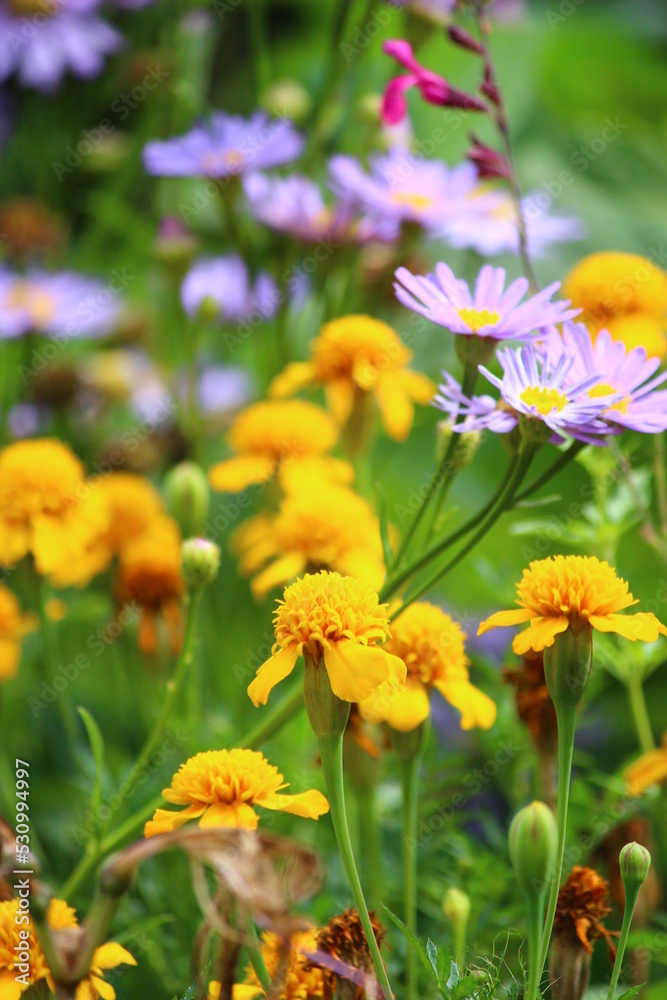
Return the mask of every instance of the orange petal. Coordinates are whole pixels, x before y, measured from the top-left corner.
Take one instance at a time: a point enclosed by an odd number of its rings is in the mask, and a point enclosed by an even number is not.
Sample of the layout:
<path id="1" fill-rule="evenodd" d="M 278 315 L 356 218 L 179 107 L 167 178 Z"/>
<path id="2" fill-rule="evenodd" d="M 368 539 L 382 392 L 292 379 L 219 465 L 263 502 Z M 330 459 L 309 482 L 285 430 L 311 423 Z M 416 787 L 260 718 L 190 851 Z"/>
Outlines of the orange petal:
<path id="1" fill-rule="evenodd" d="M 271 479 L 276 470 L 276 461 L 265 456 L 249 455 L 231 458 L 212 467 L 207 475 L 212 488 L 220 492 L 239 493 L 250 485 L 263 483 Z"/>
<path id="2" fill-rule="evenodd" d="M 236 801 L 229 803 L 217 802 L 208 807 L 199 822 L 200 828 L 212 828 L 217 827 L 232 828 L 255 829 L 258 824 L 258 816 L 247 802 Z"/>
<path id="3" fill-rule="evenodd" d="M 128 964 L 136 966 L 137 962 L 133 955 L 119 944 L 115 942 L 107 942 L 95 950 L 92 958 L 91 965 L 96 968 L 101 970 L 112 969 L 121 964 Z"/>
<path id="4" fill-rule="evenodd" d="M 664 783 L 667 779 L 667 752 L 663 749 L 656 749 L 646 753 L 626 769 L 624 773 L 628 794 L 638 796 L 652 786 Z"/>
<path id="5" fill-rule="evenodd" d="M 412 426 L 414 415 L 414 406 L 401 381 L 400 373 L 386 373 L 378 381 L 374 391 L 376 400 L 379 407 L 383 425 L 388 435 L 395 441 L 404 441 L 407 437 Z"/>
<path id="6" fill-rule="evenodd" d="M 589 619 L 591 625 L 600 632 L 614 632 L 632 641 L 640 640 L 648 642 L 655 642 L 660 635 L 667 635 L 667 629 L 652 613 L 641 612 L 631 615 L 611 614 L 603 616 L 592 615 Z"/>
<path id="7" fill-rule="evenodd" d="M 301 389 L 311 384 L 315 379 L 315 371 L 311 362 L 295 362 L 287 365 L 284 370 L 275 377 L 269 386 L 268 393 L 269 398 L 284 398 L 292 395 Z"/>
<path id="8" fill-rule="evenodd" d="M 324 649 L 324 661 L 333 693 L 342 700 L 352 702 L 359 702 L 370 696 L 374 689 L 389 677 L 394 669 L 398 675 L 405 677 L 406 671 L 404 662 L 376 646 L 366 646 L 350 640 L 341 640 Z"/>
<path id="9" fill-rule="evenodd" d="M 254 596 L 258 598 L 264 597 L 275 587 L 286 583 L 292 580 L 306 568 L 306 560 L 300 553 L 288 553 L 277 559 L 255 577 L 250 584 Z"/>
<path id="10" fill-rule="evenodd" d="M 432 380 L 422 373 L 414 371 L 410 369 L 403 369 L 400 374 L 403 385 L 407 392 L 415 402 L 421 405 L 427 405 L 432 399 L 436 391 L 436 385 Z"/>
<path id="11" fill-rule="evenodd" d="M 258 670 L 255 678 L 248 687 L 248 694 L 256 708 L 260 704 L 266 704 L 270 693 L 274 686 L 280 682 L 293 671 L 298 655 L 297 646 L 290 646 L 279 650 L 268 659 Z"/>
<path id="12" fill-rule="evenodd" d="M 340 425 L 344 425 L 347 421 L 353 409 L 355 393 L 355 389 L 354 385 L 350 380 L 343 378 L 329 381 L 325 386 L 325 393 L 328 407 L 335 422 Z"/>
<path id="13" fill-rule="evenodd" d="M 468 730 L 476 726 L 482 729 L 489 729 L 495 723 L 497 711 L 495 703 L 483 692 L 467 681 L 463 680 L 455 680 L 449 681 L 442 679 L 437 679 L 434 684 L 447 701 L 461 712 L 461 729 Z"/>
<path id="14" fill-rule="evenodd" d="M 146 838 L 164 833 L 171 832 L 179 828 L 190 820 L 200 817 L 205 811 L 205 806 L 197 807 L 191 806 L 188 808 L 179 812 L 163 809 L 157 809 L 152 820 L 146 823 L 144 829 L 144 835 Z"/>
<path id="15" fill-rule="evenodd" d="M 529 627 L 514 638 L 512 649 L 518 655 L 522 655 L 530 650 L 539 652 L 553 644 L 555 636 L 565 631 L 569 626 L 569 620 L 565 615 L 551 618 L 533 618 Z"/>
<path id="16" fill-rule="evenodd" d="M 515 609 L 497 612 L 479 624 L 477 635 L 481 635 L 490 630 L 497 627 L 507 627 L 524 623 L 530 621 L 533 612 L 526 608 Z"/>
<path id="17" fill-rule="evenodd" d="M 427 690 L 423 683 L 416 678 L 408 678 L 404 688 L 400 691 L 397 699 L 390 705 L 386 716 L 386 720 L 390 727 L 401 732 L 408 732 L 416 728 L 430 716 L 430 701 Z"/>
<path id="18" fill-rule="evenodd" d="M 255 799 L 257 805 L 270 809 L 289 813 L 306 818 L 315 819 L 329 811 L 329 802 L 320 791 L 312 789 L 302 793 L 294 794 L 282 794 L 272 793 Z"/>

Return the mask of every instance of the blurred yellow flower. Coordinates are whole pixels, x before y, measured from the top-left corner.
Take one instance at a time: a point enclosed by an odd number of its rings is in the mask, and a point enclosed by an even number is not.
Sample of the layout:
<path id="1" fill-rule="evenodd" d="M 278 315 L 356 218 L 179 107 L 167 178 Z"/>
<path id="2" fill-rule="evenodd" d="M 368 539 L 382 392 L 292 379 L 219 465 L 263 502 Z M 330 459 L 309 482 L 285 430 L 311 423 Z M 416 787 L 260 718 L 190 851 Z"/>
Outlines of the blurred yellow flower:
<path id="1" fill-rule="evenodd" d="M 425 375 L 406 368 L 413 355 L 393 329 L 384 322 L 365 315 L 349 315 L 325 324 L 312 344 L 311 357 L 307 362 L 290 364 L 273 380 L 268 393 L 275 398 L 286 397 L 309 385 L 323 385 L 330 411 L 338 424 L 346 424 L 359 397 L 369 394 L 374 396 L 380 411 L 383 424 L 389 436 L 398 441 L 406 438 L 414 421 L 414 403 L 425 405 L 433 398 L 435 386 Z"/>
<path id="2" fill-rule="evenodd" d="M 663 735 L 661 747 L 646 752 L 625 770 L 624 774 L 628 795 L 639 796 L 654 785 L 661 785 L 667 781 L 667 731 Z"/>
<path id="3" fill-rule="evenodd" d="M 29 552 L 33 554 L 37 570 L 41 575 L 54 577 L 54 582 L 84 584 L 97 572 L 97 564 L 89 559 L 90 548 L 108 525 L 108 511 L 103 498 L 94 483 L 86 483 L 82 464 L 67 446 L 55 439 L 35 439 L 13 443 L 0 451 L 0 563 L 12 567 Z"/>
<path id="4" fill-rule="evenodd" d="M 305 954 L 317 952 L 317 929 L 294 933 L 288 943 L 289 951 L 286 968 L 282 974 L 282 983 L 280 991 L 276 996 L 276 1000 L 314 1000 L 323 997 L 323 976 L 321 970 L 311 965 Z M 274 932 L 265 932 L 262 936 L 261 951 L 268 974 L 274 980 L 280 970 L 286 946 L 284 941 Z M 266 995 L 259 982 L 252 966 L 247 965 L 243 983 L 234 985 L 232 995 L 233 1000 L 249 1000 Z M 212 981 L 209 986 L 208 1000 L 219 1000 L 221 990 L 219 982 Z"/>
<path id="5" fill-rule="evenodd" d="M 321 571 L 315 574 L 307 574 L 285 589 L 274 618 L 275 642 L 272 655 L 259 669 L 247 692 L 255 705 L 266 704 L 271 689 L 292 672 L 298 658 L 308 652 L 317 670 L 323 661 L 333 694 L 343 701 L 358 702 L 370 696 L 375 688 L 395 674 L 397 684 L 405 681 L 406 668 L 403 662 L 380 647 L 377 643 L 389 637 L 389 624 L 386 605 L 380 605 L 376 591 L 363 581 L 334 572 Z"/>
<path id="6" fill-rule="evenodd" d="M 336 442 L 338 429 L 327 413 L 320 407 L 306 401 L 295 400 L 291 401 L 265 401 L 254 404 L 243 411 L 235 418 L 226 437 L 235 456 L 211 467 L 208 477 L 213 488 L 222 492 L 238 493 L 253 484 L 265 483 L 278 474 L 298 473 L 301 464 L 305 462 L 308 472 L 319 472 L 321 477 L 334 482 L 350 482 L 354 475 L 349 464 L 326 454 Z"/>
<path id="7" fill-rule="evenodd" d="M 260 752 L 247 749 L 225 750 L 200 752 L 187 760 L 173 777 L 170 787 L 163 790 L 162 795 L 171 804 L 188 807 L 179 812 L 157 808 L 152 820 L 145 824 L 145 836 L 148 837 L 177 829 L 191 819 L 199 819 L 199 827 L 238 827 L 246 829 L 256 829 L 259 819 L 254 806 L 291 813 L 306 818 L 316 819 L 330 810 L 327 800 L 321 792 L 312 790 L 297 794 L 278 794 L 285 788 L 289 787 L 276 767 L 271 765 Z"/>
<path id="8" fill-rule="evenodd" d="M 392 636 L 384 648 L 397 656 L 405 663 L 407 670 L 407 683 L 396 690 L 387 681 L 359 706 L 362 716 L 371 722 L 385 721 L 394 729 L 405 732 L 417 728 L 430 714 L 429 694 L 432 687 L 436 688 L 446 700 L 461 712 L 461 725 L 464 730 L 477 726 L 488 730 L 496 720 L 496 705 L 488 696 L 470 683 L 468 671 L 469 660 L 465 654 L 464 642 L 466 637 L 459 624 L 437 606 L 424 602 L 412 604 L 392 622 Z"/>
<path id="9" fill-rule="evenodd" d="M 497 612 L 479 625 L 478 635 L 496 627 L 530 623 L 529 628 L 516 636 L 513 643 L 513 651 L 520 656 L 530 650 L 539 652 L 553 644 L 555 636 L 569 628 L 575 632 L 587 627 L 603 632 L 614 632 L 630 640 L 656 641 L 659 635 L 667 635 L 667 628 L 651 613 L 617 614 L 638 602 L 628 590 L 628 584 L 617 576 L 615 570 L 606 562 L 590 556 L 559 555 L 532 562 L 517 586 L 519 609 Z"/>
<path id="10" fill-rule="evenodd" d="M 622 341 L 629 350 L 638 346 L 644 347 L 649 357 L 664 357 L 667 350 L 667 275 L 650 260 L 636 254 L 613 252 L 599 252 L 585 257 L 570 272 L 563 285 L 563 296 L 572 300 L 572 305 L 583 309 L 583 314 L 577 318 L 585 323 L 594 335 L 601 329 L 607 329 L 615 340 Z"/>
<path id="11" fill-rule="evenodd" d="M 156 615 L 160 614 L 165 621 L 169 632 L 172 649 L 178 651 L 181 641 L 181 602 L 184 586 L 181 574 L 181 539 L 178 527 L 172 519 L 163 515 L 154 519 L 148 529 L 133 541 L 125 545 L 121 550 L 114 592 L 118 605 L 136 603 L 142 610 L 139 634 L 139 646 L 145 654 L 153 654 L 157 648 Z"/>
<path id="12" fill-rule="evenodd" d="M 289 494 L 281 501 L 279 511 L 273 515 L 263 514 L 249 520 L 234 533 L 231 542 L 232 551 L 241 556 L 239 571 L 245 575 L 256 573 L 251 585 L 256 598 L 264 596 L 274 587 L 288 582 L 302 572 L 328 569 L 359 578 L 377 589 L 381 586 L 385 572 L 379 523 L 369 505 L 350 489 L 332 486 L 320 480 L 310 479 L 309 489 Z"/>
<path id="13" fill-rule="evenodd" d="M 19 663 L 22 637 L 35 626 L 30 615 L 22 615 L 18 601 L 12 592 L 0 584 L 0 681 L 15 676 Z"/>

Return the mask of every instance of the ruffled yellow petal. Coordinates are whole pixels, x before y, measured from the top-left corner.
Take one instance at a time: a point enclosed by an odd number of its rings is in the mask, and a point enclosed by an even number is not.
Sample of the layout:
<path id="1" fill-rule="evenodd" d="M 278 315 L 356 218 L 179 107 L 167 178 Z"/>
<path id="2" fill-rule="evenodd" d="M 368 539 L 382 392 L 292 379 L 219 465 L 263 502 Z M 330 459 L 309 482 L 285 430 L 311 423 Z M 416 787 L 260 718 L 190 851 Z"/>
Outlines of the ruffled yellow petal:
<path id="1" fill-rule="evenodd" d="M 627 790 L 630 795 L 639 796 L 652 786 L 663 784 L 667 779 L 667 751 L 664 747 L 647 752 L 625 770 L 624 774 Z"/>
<path id="2" fill-rule="evenodd" d="M 393 704 L 398 700 L 406 685 L 411 679 L 406 677 L 406 673 L 399 665 L 405 666 L 405 662 L 398 657 L 392 656 L 389 675 L 385 681 L 373 690 L 370 696 L 358 703 L 359 712 L 366 721 L 375 724 L 386 720 Z"/>
<path id="3" fill-rule="evenodd" d="M 430 702 L 426 686 L 417 678 L 409 677 L 405 685 L 388 709 L 386 716 L 386 720 L 390 727 L 401 732 L 408 732 L 416 728 L 430 716 Z"/>
<path id="4" fill-rule="evenodd" d="M 353 409 L 355 394 L 354 384 L 346 378 L 329 380 L 325 386 L 325 393 L 329 410 L 335 422 L 341 426 L 346 423 Z"/>
<path id="5" fill-rule="evenodd" d="M 373 551 L 358 550 L 349 553 L 340 561 L 338 567 L 342 573 L 364 581 L 378 591 L 381 587 L 386 573 L 384 563 Z"/>
<path id="6" fill-rule="evenodd" d="M 490 630 L 497 627 L 507 627 L 512 626 L 530 621 L 532 614 L 530 610 L 526 608 L 515 609 L 497 612 L 493 614 L 479 625 L 477 635 L 481 635 Z"/>
<path id="7" fill-rule="evenodd" d="M 96 990 L 93 985 L 90 976 L 79 983 L 76 989 L 75 996 L 75 1000 L 98 1000 L 99 991 Z M 109 1000 L 115 1000 L 115 992 L 113 991 L 113 987 L 108 987 L 112 989 L 113 995 Z"/>
<path id="8" fill-rule="evenodd" d="M 0 972 L 0 997 L 4 1000 L 19 1000 L 23 989 L 22 985 L 16 981 L 14 970 Z"/>
<path id="9" fill-rule="evenodd" d="M 410 369 L 403 369 L 400 373 L 401 380 L 405 391 L 418 405 L 426 405 L 431 402 L 436 391 L 436 385 L 432 380 L 422 373 L 414 371 Z"/>
<path id="10" fill-rule="evenodd" d="M 9 520 L 0 519 L 0 564 L 10 566 L 14 565 L 28 553 L 30 546 L 30 530 L 27 524 Z"/>
<path id="11" fill-rule="evenodd" d="M 279 650 L 268 659 L 258 670 L 255 678 L 248 687 L 248 694 L 256 708 L 261 704 L 266 705 L 270 693 L 274 686 L 279 683 L 293 671 L 298 655 L 297 646 L 292 645 Z"/>
<path id="12" fill-rule="evenodd" d="M 354 469 L 348 462 L 328 456 L 320 456 L 283 462 L 279 474 L 280 485 L 286 493 L 297 493 L 303 490 L 313 490 L 313 484 L 319 481 L 324 483 L 349 484 L 354 480 Z"/>
<path id="13" fill-rule="evenodd" d="M 461 728 L 465 730 L 477 727 L 485 730 L 491 728 L 496 719 L 497 709 L 493 700 L 480 690 L 466 680 L 453 680 L 437 679 L 433 684 L 451 705 L 461 712 Z"/>
<path id="14" fill-rule="evenodd" d="M 290 553 L 278 559 L 252 579 L 251 584 L 253 595 L 257 598 L 261 598 L 267 595 L 274 587 L 289 582 L 305 569 L 306 562 L 303 556 L 297 553 Z"/>
<path id="15" fill-rule="evenodd" d="M 402 441 L 406 439 L 412 426 L 414 415 L 414 404 L 405 390 L 400 372 L 388 372 L 379 379 L 374 391 L 376 400 L 379 407 L 383 425 L 388 435 L 395 441 Z"/>
<path id="16" fill-rule="evenodd" d="M 264 991 L 259 987 L 245 984 L 234 984 L 232 990 L 232 1000 L 255 1000 L 255 998 L 266 995 Z M 209 996 L 211 1000 L 219 1000 L 220 992 L 220 984 L 218 983 L 218 988 L 217 993 L 210 992 Z M 211 983 L 211 987 L 215 984 Z"/>
<path id="17" fill-rule="evenodd" d="M 393 671 L 399 676 L 405 678 L 406 672 L 405 663 L 376 646 L 368 646 L 348 640 L 342 640 L 323 650 L 324 662 L 333 693 L 342 700 L 352 702 L 359 702 L 370 696 L 375 688 L 388 678 Z"/>
<path id="18" fill-rule="evenodd" d="M 258 823 L 258 816 L 248 803 L 237 800 L 230 803 L 217 802 L 209 806 L 199 822 L 199 826 L 203 828 L 215 828 L 219 827 L 228 828 L 256 829 Z"/>
<path id="19" fill-rule="evenodd" d="M 269 397 L 275 399 L 288 397 L 309 385 L 315 380 L 315 373 L 314 366 L 309 362 L 296 362 L 287 365 L 284 370 L 275 377 L 269 386 L 268 393 Z"/>
<path id="20" fill-rule="evenodd" d="M 667 635 L 667 629 L 652 613 L 644 612 L 639 612 L 632 615 L 611 614 L 603 616 L 591 615 L 589 619 L 591 625 L 600 632 L 614 632 L 631 641 L 641 640 L 647 642 L 655 642 L 660 635 Z"/>
<path id="21" fill-rule="evenodd" d="M 220 492 L 239 493 L 251 485 L 264 483 L 273 477 L 276 470 L 276 462 L 264 456 L 247 455 L 234 457 L 213 466 L 208 473 L 209 482 L 214 489 Z"/>
<path id="22" fill-rule="evenodd" d="M 270 793 L 260 797 L 256 797 L 255 801 L 259 806 L 269 809 L 290 813 L 305 818 L 316 819 L 329 811 L 329 803 L 325 796 L 319 791 L 315 789 L 296 794 Z"/>
<path id="23" fill-rule="evenodd" d="M 512 648 L 517 655 L 522 655 L 530 650 L 539 652 L 553 644 L 556 635 L 565 631 L 569 625 L 568 617 L 564 616 L 549 618 L 533 618 L 529 627 L 515 636 Z"/>
<path id="24" fill-rule="evenodd" d="M 207 806 L 203 805 L 201 807 L 191 806 L 181 811 L 176 811 L 161 809 L 157 809 L 152 820 L 146 823 L 144 829 L 144 835 L 146 838 L 164 833 L 171 832 L 178 829 L 190 820 L 202 816 Z M 165 791 L 161 794 L 166 798 Z"/>
<path id="25" fill-rule="evenodd" d="M 107 942 L 95 950 L 91 963 L 92 967 L 103 970 L 115 968 L 121 964 L 137 965 L 136 959 L 129 951 L 116 942 Z"/>

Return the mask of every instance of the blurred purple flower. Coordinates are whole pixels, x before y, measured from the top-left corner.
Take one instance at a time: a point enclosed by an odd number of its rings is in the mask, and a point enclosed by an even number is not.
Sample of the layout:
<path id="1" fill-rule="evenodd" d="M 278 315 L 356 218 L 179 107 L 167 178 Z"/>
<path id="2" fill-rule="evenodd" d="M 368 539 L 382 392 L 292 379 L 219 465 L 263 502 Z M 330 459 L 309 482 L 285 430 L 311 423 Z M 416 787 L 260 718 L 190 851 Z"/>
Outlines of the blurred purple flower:
<path id="1" fill-rule="evenodd" d="M 396 224 L 407 222 L 417 223 L 430 231 L 443 226 L 457 204 L 475 188 L 477 180 L 476 170 L 472 164 L 466 163 L 451 169 L 441 162 L 422 162 L 403 149 L 393 149 L 389 154 L 369 157 L 370 173 L 366 172 L 355 158 L 338 154 L 329 161 L 330 187 L 346 201 L 357 206 L 372 217 Z"/>
<path id="2" fill-rule="evenodd" d="M 241 322 L 249 319 L 252 314 L 257 312 L 265 319 L 269 319 L 276 311 L 281 299 L 275 280 L 262 271 L 252 287 L 246 265 L 239 255 L 232 253 L 220 257 L 200 259 L 194 263 L 181 285 L 181 301 L 184 309 L 191 318 L 195 318 L 208 303 L 219 321 Z"/>
<path id="3" fill-rule="evenodd" d="M 21 12 L 21 4 L 6 0 L 0 0 L 0 83 L 16 73 L 20 83 L 47 92 L 54 91 L 68 70 L 78 77 L 93 78 L 101 72 L 106 57 L 119 51 L 123 43 L 123 36 L 96 14 L 101 0 L 47 0 L 35 13 L 25 14 Z"/>
<path id="4" fill-rule="evenodd" d="M 244 179 L 244 192 L 252 213 L 257 220 L 273 229 L 290 235 L 304 242 L 314 243 L 327 238 L 340 242 L 364 243 L 372 239 L 389 240 L 398 235 L 396 225 L 359 216 L 349 204 L 340 202 L 330 207 L 326 206 L 320 187 L 304 175 L 294 175 L 285 178 L 269 177 L 260 173 L 253 173 Z"/>
<path id="5" fill-rule="evenodd" d="M 257 112 L 247 119 L 218 112 L 211 115 L 210 120 L 197 125 L 185 135 L 162 141 L 151 141 L 144 147 L 143 156 L 144 167 L 149 174 L 160 176 L 207 176 L 217 178 L 227 177 L 276 166 L 292 161 L 300 155 L 305 142 L 288 120 L 283 118 L 270 119 L 264 112 Z"/>
<path id="6" fill-rule="evenodd" d="M 97 281 L 71 272 L 50 273 L 34 269 L 21 276 L 3 267 L 0 271 L 0 338 L 14 338 L 33 332 L 49 335 L 57 335 L 66 339 L 104 336 L 112 330 L 118 319 L 122 304 L 117 292 Z"/>
<path id="7" fill-rule="evenodd" d="M 199 405 L 203 413 L 210 415 L 238 410 L 249 402 L 251 394 L 251 378 L 247 371 L 239 367 L 212 365 L 207 367 L 200 373 L 197 388 L 197 394 Z"/>

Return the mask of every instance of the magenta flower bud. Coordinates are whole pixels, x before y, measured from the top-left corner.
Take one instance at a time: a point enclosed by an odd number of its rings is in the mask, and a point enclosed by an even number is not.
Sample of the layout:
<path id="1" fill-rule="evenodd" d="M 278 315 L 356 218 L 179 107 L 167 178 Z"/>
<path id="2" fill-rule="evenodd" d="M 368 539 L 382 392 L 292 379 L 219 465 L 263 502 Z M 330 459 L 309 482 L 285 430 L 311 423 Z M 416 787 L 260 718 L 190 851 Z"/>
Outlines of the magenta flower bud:
<path id="1" fill-rule="evenodd" d="M 495 105 L 500 108 L 501 103 L 501 99 L 499 91 L 495 81 L 493 77 L 491 69 L 488 63 L 485 65 L 484 78 L 479 90 Z"/>
<path id="2" fill-rule="evenodd" d="M 480 55 L 486 55 L 486 49 L 483 44 L 479 42 L 469 33 L 463 29 L 455 25 L 449 25 L 448 32 L 451 41 L 458 46 L 466 49 Z"/>
<path id="3" fill-rule="evenodd" d="M 472 134 L 472 147 L 466 155 L 467 159 L 476 165 L 480 179 L 502 178 L 509 179 L 511 175 L 511 168 L 506 158 L 495 150 L 479 141 L 476 137 Z"/>

